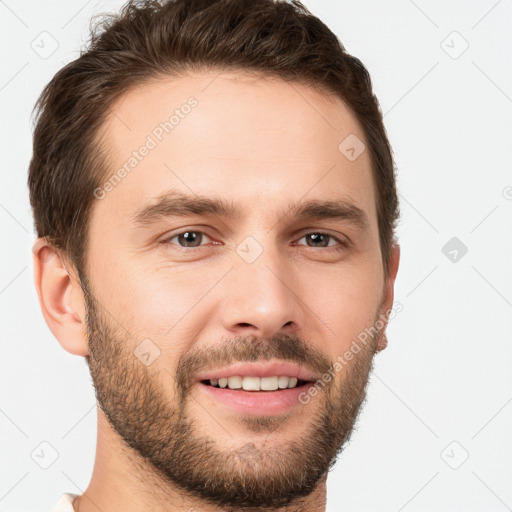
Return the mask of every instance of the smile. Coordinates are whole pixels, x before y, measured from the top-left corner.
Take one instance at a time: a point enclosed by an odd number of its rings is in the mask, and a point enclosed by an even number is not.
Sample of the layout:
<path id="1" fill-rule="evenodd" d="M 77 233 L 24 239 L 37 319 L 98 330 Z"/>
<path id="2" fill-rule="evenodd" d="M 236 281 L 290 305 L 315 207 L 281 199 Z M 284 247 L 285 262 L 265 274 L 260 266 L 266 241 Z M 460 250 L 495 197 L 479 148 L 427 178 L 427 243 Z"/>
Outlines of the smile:
<path id="1" fill-rule="evenodd" d="M 257 391 L 274 391 L 284 389 L 289 389 L 301 386 L 307 382 L 307 381 L 297 379 L 296 377 L 282 376 L 270 376 L 266 377 L 250 376 L 232 376 L 216 379 L 208 379 L 201 381 L 204 384 L 219 388 L 228 388 L 232 390 Z"/>

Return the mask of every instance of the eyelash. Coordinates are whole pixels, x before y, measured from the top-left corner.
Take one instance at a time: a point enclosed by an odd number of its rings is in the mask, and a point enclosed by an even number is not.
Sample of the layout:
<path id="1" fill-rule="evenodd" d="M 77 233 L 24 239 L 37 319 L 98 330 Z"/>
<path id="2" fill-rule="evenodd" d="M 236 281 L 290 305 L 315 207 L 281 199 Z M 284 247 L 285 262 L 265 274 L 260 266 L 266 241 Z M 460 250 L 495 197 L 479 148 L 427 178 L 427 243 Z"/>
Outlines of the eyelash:
<path id="1" fill-rule="evenodd" d="M 306 236 L 314 234 L 326 236 L 338 242 L 338 246 L 316 247 L 305 246 L 312 249 L 324 249 L 324 251 L 335 251 L 339 252 L 345 250 L 349 247 L 349 242 L 334 236 L 334 235 L 320 231 L 311 231 L 304 234 L 298 239 L 300 240 Z M 199 249 L 205 245 L 201 245 L 196 247 L 186 247 L 180 246 L 176 244 L 171 243 L 170 241 L 179 236 L 186 233 L 199 233 L 206 236 L 206 237 L 211 238 L 205 233 L 201 231 L 197 230 L 184 230 L 164 239 L 161 243 L 165 245 L 175 245 L 178 249 L 186 252 L 190 252 Z"/>

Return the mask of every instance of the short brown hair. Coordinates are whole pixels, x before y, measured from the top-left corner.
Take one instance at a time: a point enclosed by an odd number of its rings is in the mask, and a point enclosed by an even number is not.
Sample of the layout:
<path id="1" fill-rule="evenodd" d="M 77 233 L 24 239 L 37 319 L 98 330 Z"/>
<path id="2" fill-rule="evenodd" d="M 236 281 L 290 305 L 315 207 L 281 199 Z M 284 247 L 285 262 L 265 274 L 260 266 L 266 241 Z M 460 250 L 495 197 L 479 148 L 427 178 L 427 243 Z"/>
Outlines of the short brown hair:
<path id="1" fill-rule="evenodd" d="M 64 66 L 44 88 L 34 108 L 37 112 L 32 158 L 30 164 L 28 182 L 37 235 L 46 237 L 55 247 L 63 249 L 80 274 L 85 275 L 89 218 L 95 197 L 92 193 L 108 172 L 106 156 L 97 140 L 98 132 L 114 101 L 133 86 L 155 78 L 173 76 L 189 71 L 219 68 L 256 72 L 315 87 L 321 92 L 339 97 L 346 103 L 361 124 L 368 143 L 377 198 L 378 227 L 384 270 L 388 271 L 390 251 L 396 242 L 394 233 L 399 214 L 392 152 L 383 123 L 379 103 L 373 92 L 369 73 L 359 59 L 348 54 L 340 41 L 323 22 L 313 15 L 297 0 L 201 0 L 133 1 L 124 5 L 119 14 L 102 15 L 99 22 L 91 24 L 91 39 L 87 49 L 81 52 L 80 57 Z"/>

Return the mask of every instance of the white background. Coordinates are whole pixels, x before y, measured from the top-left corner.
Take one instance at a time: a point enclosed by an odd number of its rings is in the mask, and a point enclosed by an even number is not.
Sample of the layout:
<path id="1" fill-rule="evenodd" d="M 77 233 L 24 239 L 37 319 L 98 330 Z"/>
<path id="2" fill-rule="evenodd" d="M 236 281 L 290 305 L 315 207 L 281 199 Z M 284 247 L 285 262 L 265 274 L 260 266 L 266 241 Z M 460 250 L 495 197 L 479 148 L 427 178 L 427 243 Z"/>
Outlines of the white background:
<path id="1" fill-rule="evenodd" d="M 378 355 L 366 405 L 350 442 L 328 479 L 328 511 L 512 511 L 512 319 L 512 165 L 512 0 L 460 1 L 392 0 L 387 2 L 311 0 L 304 3 L 337 34 L 349 52 L 360 58 L 370 72 L 397 162 L 402 218 L 398 231 L 402 252 L 395 297 L 404 307 L 388 327 L 389 348 Z M 1 357 L 0 362 L 0 511 L 51 511 L 62 491 L 81 493 L 87 486 L 93 469 L 96 435 L 96 408 L 92 384 L 84 359 L 64 352 L 43 321 L 33 284 L 31 250 L 34 236 L 26 179 L 32 144 L 31 110 L 42 88 L 62 65 L 75 58 L 87 38 L 90 16 L 120 8 L 122 1 L 70 1 L 22 2 L 0 1 L 2 71 L 0 78 L 1 125 L 0 258 Z M 469 249 L 463 257 L 459 248 L 455 262 L 441 249 L 454 236 Z M 54 38 L 59 48 L 45 60 L 31 48 L 45 36 L 47 49 Z M 49 443 L 59 456 L 46 470 L 38 466 L 35 452 L 51 463 L 52 449 L 42 442 Z"/>

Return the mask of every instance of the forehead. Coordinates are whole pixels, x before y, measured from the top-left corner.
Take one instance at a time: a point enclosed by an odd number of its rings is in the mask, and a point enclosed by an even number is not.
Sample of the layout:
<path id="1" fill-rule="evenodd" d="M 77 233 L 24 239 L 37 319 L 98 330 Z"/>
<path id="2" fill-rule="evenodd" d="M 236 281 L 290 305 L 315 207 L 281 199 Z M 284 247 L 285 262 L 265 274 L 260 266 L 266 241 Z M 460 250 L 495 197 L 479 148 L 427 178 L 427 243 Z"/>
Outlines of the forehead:
<path id="1" fill-rule="evenodd" d="M 154 80 L 131 89 L 114 103 L 101 131 L 101 143 L 109 157 L 109 167 L 100 186 L 106 185 L 107 193 L 96 209 L 107 208 L 122 221 L 141 206 L 169 189 L 206 196 L 222 196 L 231 201 L 263 206 L 266 214 L 271 215 L 271 205 L 279 203 L 280 211 L 283 204 L 303 198 L 312 199 L 321 197 L 325 199 L 349 198 L 368 214 L 369 219 L 376 218 L 374 189 L 369 151 L 363 151 L 355 160 L 348 158 L 344 150 L 355 143 L 357 152 L 366 145 L 365 136 L 358 121 L 342 100 L 333 96 L 327 97 L 314 88 L 273 78 L 238 72 L 223 72 L 219 70 Z"/>

